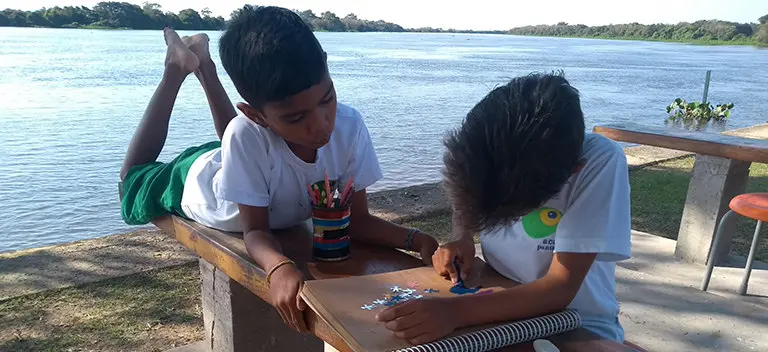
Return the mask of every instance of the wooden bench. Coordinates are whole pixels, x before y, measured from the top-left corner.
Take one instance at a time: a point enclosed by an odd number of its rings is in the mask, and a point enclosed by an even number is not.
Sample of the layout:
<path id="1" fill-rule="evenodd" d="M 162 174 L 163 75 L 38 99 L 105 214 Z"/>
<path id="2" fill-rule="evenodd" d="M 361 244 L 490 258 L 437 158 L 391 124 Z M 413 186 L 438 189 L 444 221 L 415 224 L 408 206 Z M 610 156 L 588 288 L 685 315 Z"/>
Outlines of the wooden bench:
<path id="1" fill-rule="evenodd" d="M 721 218 L 728 210 L 728 204 L 732 198 L 744 192 L 749 174 L 749 168 L 752 162 L 768 163 L 768 141 L 727 135 L 723 134 L 676 129 L 644 126 L 628 123 L 594 126 L 594 132 L 618 141 L 659 147 L 695 153 L 695 162 L 683 212 L 675 252 L 675 256 L 689 262 L 701 264 L 706 264 L 717 226 Z M 723 246 L 718 248 L 717 258 L 725 258 L 730 250 L 731 237 L 735 229 L 735 224 L 731 223 L 724 230 Z"/>
<path id="2" fill-rule="evenodd" d="M 264 271 L 249 258 L 240 233 L 224 233 L 175 217 L 162 217 L 153 223 L 200 256 L 203 316 L 205 329 L 204 350 L 223 351 L 319 351 L 326 350 L 351 351 L 328 323 L 309 309 L 305 312 L 305 319 L 312 334 L 300 334 L 285 326 L 275 309 L 268 302 L 269 298 Z M 318 279 L 379 273 L 407 269 L 423 265 L 421 260 L 397 250 L 352 242 L 352 258 L 340 263 L 312 263 L 311 258 L 311 234 L 308 228 L 298 227 L 289 230 L 276 233 L 285 254 L 296 261 L 309 279 Z M 550 338 L 562 351 L 636 351 L 631 347 L 603 339 L 583 328 Z M 531 343 L 503 349 L 505 351 L 532 351 Z"/>

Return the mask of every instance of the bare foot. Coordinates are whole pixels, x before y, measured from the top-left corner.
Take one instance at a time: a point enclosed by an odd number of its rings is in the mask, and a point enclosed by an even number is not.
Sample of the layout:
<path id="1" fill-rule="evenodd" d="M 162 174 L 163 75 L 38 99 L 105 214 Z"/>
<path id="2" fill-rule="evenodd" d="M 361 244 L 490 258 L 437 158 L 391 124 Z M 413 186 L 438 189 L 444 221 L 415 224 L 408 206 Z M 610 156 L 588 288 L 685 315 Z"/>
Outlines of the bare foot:
<path id="1" fill-rule="evenodd" d="M 199 66 L 200 62 L 197 56 L 188 48 L 175 31 L 169 28 L 165 28 L 164 31 L 165 40 L 168 47 L 165 62 L 166 67 L 172 67 L 180 69 L 185 74 L 193 73 Z"/>
<path id="2" fill-rule="evenodd" d="M 185 36 L 181 38 L 183 42 L 197 57 L 200 63 L 201 64 L 208 63 L 211 59 L 209 49 L 209 37 L 204 33 L 199 33 L 192 36 Z"/>

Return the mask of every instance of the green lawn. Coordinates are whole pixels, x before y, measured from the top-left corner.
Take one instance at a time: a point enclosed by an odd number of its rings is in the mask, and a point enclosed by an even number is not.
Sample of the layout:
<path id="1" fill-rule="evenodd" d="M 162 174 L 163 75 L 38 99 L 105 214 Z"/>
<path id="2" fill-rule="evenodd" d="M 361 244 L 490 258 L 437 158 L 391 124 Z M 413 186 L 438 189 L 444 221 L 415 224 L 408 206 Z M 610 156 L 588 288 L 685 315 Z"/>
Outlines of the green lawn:
<path id="1" fill-rule="evenodd" d="M 201 314 L 198 264 L 194 263 L 112 279 L 0 301 L 0 351 L 162 351 L 173 346 L 201 340 L 203 331 Z"/>
<path id="2" fill-rule="evenodd" d="M 632 207 L 633 229 L 676 240 L 679 227 L 694 159 L 690 157 L 643 168 L 630 173 Z M 746 256 L 749 250 L 756 222 L 740 217 L 737 223 L 737 231 L 734 235 L 732 253 L 739 255 Z M 768 164 L 752 164 L 750 171 L 750 177 L 747 187 L 747 192 L 768 192 Z M 768 240 L 762 232 L 763 240 L 758 248 L 757 259 L 768 262 Z"/>
<path id="3" fill-rule="evenodd" d="M 203 338 L 198 267 L 195 262 L 185 265 L 169 268 L 11 299 L 0 302 L 0 351 L 161 351 L 198 340 Z M 676 239 L 694 158 L 685 158 L 631 172 L 633 229 Z M 446 240 L 450 232 L 450 218 L 448 213 L 406 223 Z M 754 221 L 741 220 L 734 241 L 734 253 L 746 256 L 754 227 Z M 748 191 L 768 190 L 768 165 L 754 164 L 751 171 Z M 763 241 L 757 258 L 768 261 L 768 239 Z"/>

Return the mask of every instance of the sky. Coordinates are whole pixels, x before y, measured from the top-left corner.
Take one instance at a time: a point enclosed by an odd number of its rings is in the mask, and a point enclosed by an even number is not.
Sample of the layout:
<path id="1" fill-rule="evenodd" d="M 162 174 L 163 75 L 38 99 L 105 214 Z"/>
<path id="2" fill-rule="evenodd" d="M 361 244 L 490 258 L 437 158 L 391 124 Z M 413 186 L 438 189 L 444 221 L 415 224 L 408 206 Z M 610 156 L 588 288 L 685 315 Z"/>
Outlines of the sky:
<path id="1" fill-rule="evenodd" d="M 425 27 L 485 30 L 502 30 L 520 26 L 564 22 L 575 24 L 596 25 L 638 22 L 643 24 L 689 22 L 704 19 L 716 19 L 740 22 L 757 22 L 757 18 L 768 13 L 768 0 L 644 0 L 638 1 L 602 0 L 456 0 L 448 6 L 449 0 L 280 0 L 274 1 L 262 0 L 253 3 L 259 5 L 274 5 L 301 10 L 311 9 L 318 15 L 325 11 L 332 11 L 341 17 L 354 12 L 360 19 L 383 20 L 399 24 L 407 28 Z M 177 12 L 188 7 L 199 11 L 207 7 L 215 14 L 228 19 L 230 12 L 248 2 L 230 0 L 155 0 L 150 2 L 161 4 L 163 10 Z M 92 7 L 101 0 L 0 0 L 0 8 L 11 8 L 27 10 L 66 5 Z M 121 0 L 141 5 L 145 0 Z"/>

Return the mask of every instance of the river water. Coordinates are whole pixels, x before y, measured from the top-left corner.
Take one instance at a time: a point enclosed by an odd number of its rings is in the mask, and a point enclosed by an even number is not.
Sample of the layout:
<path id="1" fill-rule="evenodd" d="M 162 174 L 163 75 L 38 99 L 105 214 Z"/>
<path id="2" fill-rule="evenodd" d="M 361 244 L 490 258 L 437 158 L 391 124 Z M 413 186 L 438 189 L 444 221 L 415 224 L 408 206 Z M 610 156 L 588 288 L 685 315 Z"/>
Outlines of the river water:
<path id="1" fill-rule="evenodd" d="M 481 35 L 396 33 L 320 33 L 316 34 L 329 55 L 330 67 L 340 101 L 356 107 L 364 116 L 378 154 L 385 177 L 372 191 L 389 189 L 439 180 L 442 148 L 441 139 L 446 130 L 456 126 L 469 109 L 493 87 L 514 76 L 536 71 L 563 70 L 570 82 L 580 90 L 589 129 L 596 124 L 629 120 L 646 125 L 663 125 L 666 106 L 676 97 L 701 100 L 705 70 L 713 70 L 709 100 L 715 103 L 735 102 L 730 129 L 765 122 L 768 94 L 768 50 L 733 46 L 699 46 L 667 43 Z M 118 173 L 127 145 L 163 70 L 164 44 L 161 31 L 115 31 L 15 28 L 0 28 L 0 225 L 0 252 L 62 243 L 131 230 L 120 219 L 117 189 Z M 167 160 L 189 146 L 216 139 L 204 94 L 196 80 L 190 78 L 183 87 L 174 110 L 167 146 L 161 158 Z M 220 75 L 234 103 L 241 100 L 219 64 Z M 214 49 L 220 32 L 210 32 Z"/>

